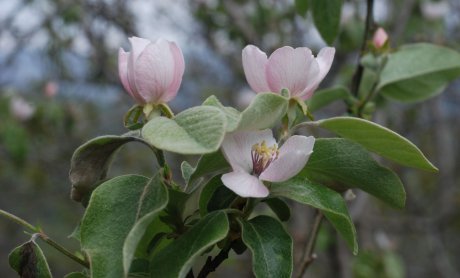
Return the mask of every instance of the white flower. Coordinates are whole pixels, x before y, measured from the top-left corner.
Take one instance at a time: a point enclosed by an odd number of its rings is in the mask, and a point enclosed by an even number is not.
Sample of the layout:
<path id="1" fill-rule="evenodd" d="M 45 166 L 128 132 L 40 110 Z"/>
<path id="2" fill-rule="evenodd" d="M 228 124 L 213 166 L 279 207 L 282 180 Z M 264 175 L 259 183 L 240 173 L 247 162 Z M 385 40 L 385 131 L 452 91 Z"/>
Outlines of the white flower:
<path id="1" fill-rule="evenodd" d="M 260 131 L 241 131 L 232 133 L 227 135 L 222 145 L 223 152 L 233 171 L 222 176 L 222 183 L 241 197 L 264 197 L 268 196 L 269 192 L 263 181 L 276 182 L 286 181 L 300 172 L 304 167 L 308 159 L 312 152 L 315 140 L 312 136 L 307 137 L 303 136 L 295 135 L 291 137 L 278 149 L 278 145 L 273 137 L 272 131 L 267 129 Z"/>

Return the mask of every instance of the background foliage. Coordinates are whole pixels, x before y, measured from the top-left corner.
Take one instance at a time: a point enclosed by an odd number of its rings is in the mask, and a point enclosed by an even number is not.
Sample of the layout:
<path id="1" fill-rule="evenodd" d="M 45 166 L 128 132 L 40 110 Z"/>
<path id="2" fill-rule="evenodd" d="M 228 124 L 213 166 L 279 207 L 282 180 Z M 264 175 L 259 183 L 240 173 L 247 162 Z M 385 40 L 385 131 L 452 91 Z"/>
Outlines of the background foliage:
<path id="1" fill-rule="evenodd" d="M 248 91 L 240 61 L 242 47 L 250 42 L 269 52 L 282 45 L 305 46 L 319 49 L 324 43 L 313 25 L 325 17 L 312 17 L 309 12 L 298 14 L 292 1 L 167 1 L 168 5 L 147 1 L 66 1 L 62 0 L 34 1 L 17 1 L 1 3 L 0 26 L 0 206 L 38 224 L 38 219 L 55 240 L 67 242 L 64 235 L 71 233 L 82 213 L 81 205 L 69 201 L 68 170 L 72 153 L 82 142 L 101 134 L 118 134 L 122 132 L 122 116 L 132 102 L 122 90 L 117 78 L 116 59 L 117 47 L 127 44 L 125 37 L 133 35 L 155 38 L 161 36 L 178 41 L 186 56 L 186 81 L 173 105 L 176 111 L 199 103 L 213 93 L 227 104 L 247 105 Z M 460 255 L 459 222 L 458 156 L 459 150 L 457 145 L 460 81 L 456 80 L 441 94 L 420 105 L 391 103 L 381 99 L 377 104 L 382 110 L 375 115 L 375 121 L 400 133 L 419 146 L 441 171 L 436 175 L 390 165 L 402 178 L 408 192 L 405 211 L 393 210 L 375 199 L 359 193 L 349 209 L 359 235 L 361 253 L 354 258 L 330 226 L 325 225 L 319 234 L 318 259 L 310 270 L 313 276 L 330 277 L 458 277 L 460 270 L 454 260 Z M 427 41 L 460 49 L 460 5 L 455 1 L 383 1 L 376 1 L 375 11 L 376 21 L 389 30 L 391 45 Z M 340 22 L 339 37 L 333 42 L 338 52 L 331 71 L 323 85 L 340 84 L 348 86 L 344 80 L 350 81 L 362 37 L 365 3 L 361 1 L 344 1 L 341 18 Z M 147 174 L 155 165 L 141 144 L 123 149 L 111 175 L 132 172 Z M 21 228 L 2 221 L 0 229 L 0 277 L 14 275 L 7 265 L 6 255 L 18 243 L 27 239 Z M 312 216 L 295 205 L 296 212 L 288 225 L 296 245 L 304 245 L 305 230 L 310 226 Z M 54 275 L 58 277 L 79 267 L 43 245 Z M 249 276 L 248 257 L 234 257 L 215 274 L 233 276 L 236 271 L 241 271 L 241 276 Z M 35 108 L 32 116 L 26 119 L 14 114 L 10 107 L 11 100 L 22 97 Z M 319 120 L 324 115 L 342 115 L 344 106 L 337 104 L 316 115 Z M 312 1 L 307 9 L 319 9 L 322 1 Z M 50 94 L 50 83 L 58 86 L 56 95 Z M 256 227 L 264 218 L 248 224 Z M 121 119 L 117 126 L 113 119 Z M 175 175 L 181 175 L 176 167 Z"/>

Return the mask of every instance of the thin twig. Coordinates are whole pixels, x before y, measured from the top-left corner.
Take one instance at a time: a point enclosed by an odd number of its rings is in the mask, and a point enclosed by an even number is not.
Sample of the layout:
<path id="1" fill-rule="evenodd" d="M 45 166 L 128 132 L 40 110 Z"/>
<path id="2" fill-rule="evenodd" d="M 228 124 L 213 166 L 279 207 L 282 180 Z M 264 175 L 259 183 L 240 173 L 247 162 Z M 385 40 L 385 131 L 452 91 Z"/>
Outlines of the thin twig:
<path id="1" fill-rule="evenodd" d="M 87 268 L 91 268 L 88 262 L 76 256 L 71 252 L 59 244 L 54 241 L 45 234 L 42 232 L 34 234 L 34 235 L 39 237 L 48 244 L 60 252 L 76 262 L 83 266 Z"/>
<path id="2" fill-rule="evenodd" d="M 38 232 L 39 230 L 38 228 L 29 223 L 25 220 L 21 218 L 10 213 L 0 209 L 0 214 L 22 226 L 34 232 Z"/>
<path id="3" fill-rule="evenodd" d="M 82 265 L 87 268 L 89 268 L 89 263 L 76 256 L 66 249 L 54 241 L 50 238 L 39 228 L 34 226 L 23 219 L 10 213 L 0 209 L 0 214 L 20 225 L 35 233 L 31 236 L 34 238 L 39 237 L 43 240 L 48 244 L 53 247 L 57 250 L 71 259 Z"/>
<path id="4" fill-rule="evenodd" d="M 365 29 L 361 46 L 359 58 L 356 70 L 354 74 L 352 82 L 351 91 L 354 96 L 358 96 L 359 86 L 360 88 L 361 80 L 363 75 L 364 69 L 360 62 L 361 57 L 367 52 L 368 41 L 370 37 L 370 32 L 373 27 L 374 22 L 373 13 L 374 0 L 367 0 L 367 11 L 366 16 Z"/>
<path id="5" fill-rule="evenodd" d="M 299 273 L 296 277 L 300 278 L 302 277 L 309 266 L 315 259 L 316 257 L 314 253 L 313 254 L 314 250 L 318 233 L 322 223 L 323 215 L 318 209 L 316 209 L 316 213 L 313 225 L 308 238 L 308 242 L 305 249 L 304 250 L 302 260 L 302 264 Z"/>

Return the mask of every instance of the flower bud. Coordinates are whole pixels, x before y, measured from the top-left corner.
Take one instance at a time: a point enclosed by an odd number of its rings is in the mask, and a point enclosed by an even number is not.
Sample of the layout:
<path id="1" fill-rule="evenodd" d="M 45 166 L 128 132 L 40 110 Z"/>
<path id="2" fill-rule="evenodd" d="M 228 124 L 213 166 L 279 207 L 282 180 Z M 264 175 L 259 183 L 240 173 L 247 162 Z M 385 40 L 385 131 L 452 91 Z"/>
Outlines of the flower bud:
<path id="1" fill-rule="evenodd" d="M 119 51 L 119 76 L 124 88 L 138 104 L 142 105 L 149 104 L 156 104 L 165 103 L 171 101 L 176 95 L 180 86 L 185 67 L 184 58 L 180 48 L 173 42 L 161 39 L 152 42 L 146 39 L 135 37 L 129 39 L 131 46 L 131 52 L 126 52 L 120 48 Z"/>
<path id="2" fill-rule="evenodd" d="M 388 36 L 384 29 L 380 27 L 379 27 L 376 32 L 375 32 L 373 37 L 373 41 L 372 41 L 375 47 L 375 48 L 380 49 L 383 47 L 388 40 Z"/>

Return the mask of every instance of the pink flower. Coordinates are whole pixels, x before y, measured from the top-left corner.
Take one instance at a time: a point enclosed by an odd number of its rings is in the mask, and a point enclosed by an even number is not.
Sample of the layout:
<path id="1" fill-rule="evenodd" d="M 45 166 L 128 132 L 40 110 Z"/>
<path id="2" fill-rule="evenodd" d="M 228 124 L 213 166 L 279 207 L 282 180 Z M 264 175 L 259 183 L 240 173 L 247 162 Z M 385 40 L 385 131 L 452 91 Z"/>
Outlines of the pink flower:
<path id="1" fill-rule="evenodd" d="M 388 36 L 384 29 L 380 27 L 379 27 L 375 33 L 374 32 L 373 41 L 374 46 L 378 49 L 382 48 L 388 40 Z"/>
<path id="2" fill-rule="evenodd" d="M 119 77 L 125 89 L 134 99 L 138 103 L 142 105 L 149 103 L 157 104 L 161 103 L 165 103 L 173 99 L 176 95 L 180 86 L 185 66 L 183 54 L 178 46 L 174 43 L 163 39 L 159 39 L 153 42 L 142 38 L 132 37 L 129 40 L 132 48 L 131 52 L 126 52 L 120 48 L 119 51 Z"/>
<path id="3" fill-rule="evenodd" d="M 16 118 L 21 121 L 26 121 L 30 119 L 35 113 L 36 109 L 33 105 L 25 101 L 23 98 L 19 97 L 14 97 L 11 99 L 10 106 L 10 111 L 12 115 Z"/>
<path id="4" fill-rule="evenodd" d="M 327 74 L 331 66 L 335 52 L 335 48 L 327 47 L 321 49 L 316 58 L 312 54 L 311 50 L 306 47 L 293 48 L 288 46 L 281 47 L 273 52 L 269 57 L 257 47 L 252 45 L 247 45 L 242 52 L 242 58 L 245 75 L 248 82 L 252 89 L 256 92 L 271 92 L 280 93 L 282 89 L 288 89 L 291 96 L 305 100 L 311 97 L 314 91 Z"/>
<path id="5" fill-rule="evenodd" d="M 221 179 L 224 185 L 242 197 L 264 197 L 268 196 L 269 192 L 263 181 L 276 182 L 286 181 L 300 172 L 303 168 L 312 152 L 315 140 L 312 136 L 308 137 L 296 135 L 289 138 L 279 149 L 270 129 L 259 131 L 241 131 L 228 134 L 224 140 L 222 146 L 223 152 L 233 171 L 222 176 Z"/>

